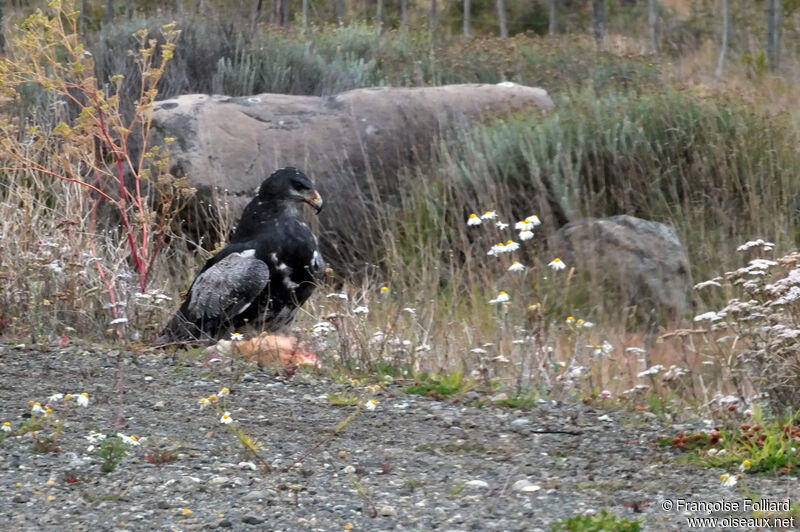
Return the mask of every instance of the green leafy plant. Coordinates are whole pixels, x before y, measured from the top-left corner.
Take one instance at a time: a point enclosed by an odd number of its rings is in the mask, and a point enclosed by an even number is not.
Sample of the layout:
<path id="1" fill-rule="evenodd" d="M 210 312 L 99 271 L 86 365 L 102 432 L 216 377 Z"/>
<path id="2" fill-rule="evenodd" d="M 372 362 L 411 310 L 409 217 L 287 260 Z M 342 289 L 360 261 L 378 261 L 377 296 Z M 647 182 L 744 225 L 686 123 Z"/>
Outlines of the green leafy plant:
<path id="1" fill-rule="evenodd" d="M 438 376 L 422 375 L 414 385 L 407 386 L 402 390 L 406 393 L 427 396 L 439 399 L 464 393 L 474 386 L 473 382 L 465 378 L 462 372 L 451 372 Z"/>
<path id="2" fill-rule="evenodd" d="M 344 392 L 340 393 L 328 393 L 327 396 L 330 402 L 335 405 L 340 406 L 354 406 L 358 404 L 362 401 L 361 395 L 357 395 L 352 393 Z"/>
<path id="3" fill-rule="evenodd" d="M 713 467 L 738 467 L 742 473 L 789 474 L 800 466 L 800 428 L 793 424 L 774 421 L 769 423 L 745 423 L 727 428 L 720 426 L 710 431 L 700 431 L 692 434 L 680 433 L 673 437 L 660 437 L 659 443 L 666 446 L 672 446 L 688 453 L 691 460 L 702 465 Z"/>
<path id="4" fill-rule="evenodd" d="M 127 455 L 128 449 L 128 445 L 120 435 L 113 438 L 103 440 L 98 446 L 94 448 L 93 453 L 102 460 L 101 471 L 105 473 L 113 472 L 122 460 Z"/>
<path id="5" fill-rule="evenodd" d="M 602 509 L 599 514 L 590 514 L 578 515 L 558 522 L 552 525 L 551 529 L 554 531 L 564 530 L 576 532 L 599 532 L 603 531 L 614 532 L 637 532 L 641 530 L 641 526 L 642 520 L 633 520 L 621 517 L 611 513 L 607 509 Z"/>
<path id="6" fill-rule="evenodd" d="M 178 458 L 178 452 L 173 449 L 156 449 L 145 456 L 145 460 L 149 463 L 158 466 L 176 461 Z"/>
<path id="7" fill-rule="evenodd" d="M 530 409 L 536 407 L 538 403 L 536 394 L 532 393 L 525 393 L 490 401 L 492 405 L 514 409 Z"/>
<path id="8" fill-rule="evenodd" d="M 44 436 L 40 436 L 38 432 L 34 432 L 33 435 L 34 442 L 32 448 L 33 451 L 40 454 L 55 453 L 60 450 L 60 440 L 63 429 L 63 422 L 56 422 L 53 432 Z"/>

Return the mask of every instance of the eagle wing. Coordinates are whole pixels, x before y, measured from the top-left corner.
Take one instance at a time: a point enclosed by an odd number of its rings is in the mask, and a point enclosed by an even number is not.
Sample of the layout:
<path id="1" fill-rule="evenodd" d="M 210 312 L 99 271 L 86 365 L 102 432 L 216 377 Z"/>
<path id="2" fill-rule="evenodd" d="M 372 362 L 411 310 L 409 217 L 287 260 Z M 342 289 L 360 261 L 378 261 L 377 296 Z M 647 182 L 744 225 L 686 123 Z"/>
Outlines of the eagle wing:
<path id="1" fill-rule="evenodd" d="M 242 252 L 232 253 L 201 273 L 195 280 L 187 297 L 186 317 L 195 322 L 202 322 L 220 320 L 225 321 L 239 314 L 248 308 L 267 285 L 271 276 L 268 265 L 255 257 L 255 250 L 249 249 Z"/>

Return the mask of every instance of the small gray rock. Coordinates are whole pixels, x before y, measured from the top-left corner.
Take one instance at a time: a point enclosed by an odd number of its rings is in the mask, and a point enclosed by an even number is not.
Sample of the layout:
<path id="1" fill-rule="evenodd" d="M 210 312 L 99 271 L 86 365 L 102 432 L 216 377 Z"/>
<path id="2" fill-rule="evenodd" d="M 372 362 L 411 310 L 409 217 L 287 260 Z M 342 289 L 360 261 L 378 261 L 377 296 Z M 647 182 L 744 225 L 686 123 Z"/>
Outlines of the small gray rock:
<path id="1" fill-rule="evenodd" d="M 256 525 L 263 523 L 265 519 L 261 517 L 253 515 L 248 515 L 241 519 L 245 524 Z"/>
<path id="2" fill-rule="evenodd" d="M 390 516 L 394 516 L 398 515 L 396 509 L 392 506 L 388 505 L 383 505 L 385 506 L 381 506 L 378 512 L 379 515 L 385 517 Z"/>
<path id="3" fill-rule="evenodd" d="M 532 483 L 526 479 L 522 479 L 515 482 L 512 486 L 512 490 L 517 492 L 530 493 L 536 492 L 541 490 L 541 486 Z"/>
<path id="4" fill-rule="evenodd" d="M 269 499 L 271 494 L 265 490 L 255 490 L 248 493 L 241 497 L 241 501 L 255 501 Z"/>

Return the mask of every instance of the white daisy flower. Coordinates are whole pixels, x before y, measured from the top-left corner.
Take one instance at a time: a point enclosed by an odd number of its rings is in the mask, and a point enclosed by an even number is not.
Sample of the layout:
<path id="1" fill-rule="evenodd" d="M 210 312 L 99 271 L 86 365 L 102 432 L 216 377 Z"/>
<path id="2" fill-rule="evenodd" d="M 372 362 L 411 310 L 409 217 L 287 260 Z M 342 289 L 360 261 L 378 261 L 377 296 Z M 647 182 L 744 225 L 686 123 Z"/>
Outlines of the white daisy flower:
<path id="1" fill-rule="evenodd" d="M 518 222 L 514 225 L 516 230 L 524 231 L 528 231 L 532 230 L 534 226 L 532 222 L 526 219 Z"/>
<path id="2" fill-rule="evenodd" d="M 562 270 L 566 268 L 566 266 L 560 258 L 557 257 L 547 265 L 555 271 Z"/>
<path id="3" fill-rule="evenodd" d="M 236 332 L 235 332 L 230 335 L 230 339 L 233 341 L 240 341 L 244 339 L 244 338 L 243 334 Z"/>
<path id="4" fill-rule="evenodd" d="M 46 410 L 43 408 L 39 402 L 35 402 L 32 407 L 31 410 L 33 414 L 45 414 Z"/>
<path id="5" fill-rule="evenodd" d="M 533 231 L 529 230 L 524 230 L 519 233 L 519 236 L 520 240 L 524 241 L 532 239 L 534 235 Z"/>
<path id="6" fill-rule="evenodd" d="M 12 429 L 11 426 L 10 422 L 5 421 L 0 427 L 0 430 L 7 433 L 11 432 Z"/>
<path id="7" fill-rule="evenodd" d="M 116 436 L 120 438 L 123 442 L 124 443 L 131 446 L 138 446 L 141 444 L 140 443 L 135 436 L 127 436 L 121 433 L 117 433 Z"/>
<path id="8" fill-rule="evenodd" d="M 376 408 L 377 403 L 378 402 L 373 399 L 366 401 L 365 405 L 364 403 L 364 408 L 369 411 L 374 411 Z"/>
<path id="9" fill-rule="evenodd" d="M 737 477 L 726 474 L 722 474 L 720 477 L 720 481 L 723 487 L 732 487 L 736 485 L 738 481 Z"/>
<path id="10" fill-rule="evenodd" d="M 500 230 L 504 230 L 510 225 L 501 221 L 497 221 L 495 225 Z"/>
<path id="11" fill-rule="evenodd" d="M 525 220 L 528 222 L 532 223 L 534 227 L 538 226 L 542 223 L 540 219 L 537 215 L 530 215 L 532 216 L 528 216 Z"/>
<path id="12" fill-rule="evenodd" d="M 85 437 L 91 444 L 95 444 L 106 439 L 106 435 L 101 433 L 95 432 L 93 432 L 86 436 Z"/>
<path id="13" fill-rule="evenodd" d="M 49 403 L 53 403 L 57 402 L 62 399 L 64 397 L 62 393 L 56 393 L 47 398 Z"/>
<path id="14" fill-rule="evenodd" d="M 482 224 L 482 221 L 480 217 L 478 217 L 475 213 L 471 213 L 467 221 L 467 225 L 470 226 L 477 226 Z"/>
<path id="15" fill-rule="evenodd" d="M 496 298 L 490 300 L 490 304 L 506 303 L 510 301 L 510 296 L 504 291 L 500 291 Z"/>
<path id="16" fill-rule="evenodd" d="M 602 345 L 589 346 L 593 348 L 593 352 L 594 356 L 598 356 L 598 357 L 607 355 L 613 350 L 613 346 L 605 339 Z"/>
<path id="17" fill-rule="evenodd" d="M 495 256 L 502 253 L 506 252 L 505 245 L 501 243 L 499 243 L 495 245 L 487 252 L 487 255 L 491 256 Z"/>
<path id="18" fill-rule="evenodd" d="M 521 262 L 515 261 L 513 263 L 508 269 L 509 272 L 516 272 L 523 271 L 525 270 L 525 266 L 520 263 Z"/>
<path id="19" fill-rule="evenodd" d="M 515 242 L 511 240 L 508 240 L 505 244 L 504 248 L 506 252 L 512 252 L 518 250 L 520 246 L 519 243 Z"/>
<path id="20" fill-rule="evenodd" d="M 495 211 L 487 211 L 482 215 L 479 217 L 482 219 L 494 219 L 498 216 L 497 215 Z"/>
<path id="21" fill-rule="evenodd" d="M 76 397 L 76 401 L 79 406 L 88 407 L 89 403 L 89 397 L 88 393 L 84 392 L 79 395 L 75 396 Z"/>
<path id="22" fill-rule="evenodd" d="M 230 415 L 230 412 L 224 412 L 220 419 L 220 422 L 224 424 L 229 424 L 233 422 L 233 420 Z"/>

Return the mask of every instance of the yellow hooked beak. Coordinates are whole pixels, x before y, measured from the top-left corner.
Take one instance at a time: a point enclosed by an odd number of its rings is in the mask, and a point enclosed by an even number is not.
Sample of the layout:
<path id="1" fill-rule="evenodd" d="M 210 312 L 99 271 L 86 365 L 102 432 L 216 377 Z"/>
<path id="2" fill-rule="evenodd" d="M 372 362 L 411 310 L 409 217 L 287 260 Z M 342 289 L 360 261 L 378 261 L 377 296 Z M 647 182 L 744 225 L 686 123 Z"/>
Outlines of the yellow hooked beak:
<path id="1" fill-rule="evenodd" d="M 322 210 L 323 204 L 323 200 L 318 191 L 315 190 L 313 196 L 305 201 L 314 208 L 317 214 Z"/>

